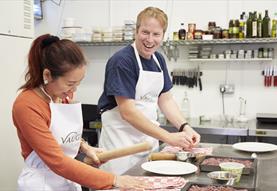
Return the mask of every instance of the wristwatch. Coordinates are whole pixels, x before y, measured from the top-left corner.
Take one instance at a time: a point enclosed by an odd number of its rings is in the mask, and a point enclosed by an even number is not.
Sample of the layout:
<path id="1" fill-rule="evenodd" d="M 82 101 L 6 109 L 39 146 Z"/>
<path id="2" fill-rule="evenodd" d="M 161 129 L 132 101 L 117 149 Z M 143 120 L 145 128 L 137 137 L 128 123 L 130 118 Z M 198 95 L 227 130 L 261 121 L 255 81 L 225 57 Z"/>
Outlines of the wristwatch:
<path id="1" fill-rule="evenodd" d="M 186 126 L 190 124 L 187 122 L 186 122 L 182 124 L 179 129 L 178 132 L 182 132 L 185 127 Z"/>

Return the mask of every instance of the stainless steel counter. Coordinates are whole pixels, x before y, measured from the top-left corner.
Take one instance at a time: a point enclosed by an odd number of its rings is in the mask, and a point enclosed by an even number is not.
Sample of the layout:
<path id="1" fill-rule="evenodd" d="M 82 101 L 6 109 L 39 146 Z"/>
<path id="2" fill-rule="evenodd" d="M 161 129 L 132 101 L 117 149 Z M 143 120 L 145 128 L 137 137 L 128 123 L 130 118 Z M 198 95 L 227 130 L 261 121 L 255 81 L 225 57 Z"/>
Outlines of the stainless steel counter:
<path id="1" fill-rule="evenodd" d="M 271 191 L 276 190 L 277 186 L 277 180 L 276 182 L 277 172 L 277 151 L 274 152 L 260 153 L 257 158 L 258 160 L 257 165 L 256 178 L 245 175 L 241 176 L 241 182 L 237 186 L 252 188 L 256 188 L 256 191 Z M 206 146 L 213 146 L 213 155 L 218 156 L 240 157 L 244 157 L 249 158 L 251 155 L 251 153 L 238 151 L 233 149 L 231 145 L 221 144 L 200 144 Z M 130 170 L 125 173 L 129 175 L 142 176 L 157 176 L 157 174 L 152 173 L 144 171 L 140 166 L 147 159 L 143 160 Z M 189 181 L 201 183 L 211 183 L 211 180 L 207 177 L 205 172 L 200 172 L 200 173 L 189 175 L 185 175 L 184 178 L 189 180 Z"/>
<path id="2" fill-rule="evenodd" d="M 190 125 L 199 133 L 202 134 L 218 135 L 239 136 L 246 136 L 267 137 L 277 137 L 277 124 L 263 124 L 257 123 L 256 119 L 250 120 L 249 121 L 244 123 L 234 122 L 230 123 L 223 121 L 213 121 L 215 120 L 201 122 L 198 118 L 193 118 L 189 120 Z M 170 131 L 176 131 L 176 127 L 175 129 L 171 124 L 165 124 L 160 126 Z"/>

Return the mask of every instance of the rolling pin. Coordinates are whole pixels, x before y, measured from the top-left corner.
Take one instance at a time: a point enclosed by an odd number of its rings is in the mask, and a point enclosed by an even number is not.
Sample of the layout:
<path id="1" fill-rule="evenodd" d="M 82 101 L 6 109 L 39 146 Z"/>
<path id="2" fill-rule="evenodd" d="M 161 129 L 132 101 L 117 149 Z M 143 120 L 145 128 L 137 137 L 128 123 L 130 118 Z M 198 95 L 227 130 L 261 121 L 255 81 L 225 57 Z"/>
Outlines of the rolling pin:
<path id="1" fill-rule="evenodd" d="M 151 153 L 148 158 L 149 161 L 162 160 L 177 160 L 177 158 L 176 154 L 172 153 L 154 152 L 156 153 Z"/>
<path id="2" fill-rule="evenodd" d="M 173 160 L 186 161 L 187 159 L 191 159 L 195 158 L 195 161 L 200 161 L 201 159 L 201 162 L 205 159 L 206 155 L 200 153 L 196 154 L 191 153 L 187 152 L 168 153 L 165 152 L 153 152 L 155 153 L 151 153 L 148 158 L 149 161 L 162 160 Z"/>
<path id="3" fill-rule="evenodd" d="M 104 162 L 109 160 L 118 158 L 129 155 L 135 154 L 137 153 L 146 151 L 152 149 L 152 147 L 148 142 L 144 142 L 142 143 L 136 144 L 128 147 L 116 149 L 108 151 L 107 151 L 97 154 L 97 156 L 101 162 Z"/>

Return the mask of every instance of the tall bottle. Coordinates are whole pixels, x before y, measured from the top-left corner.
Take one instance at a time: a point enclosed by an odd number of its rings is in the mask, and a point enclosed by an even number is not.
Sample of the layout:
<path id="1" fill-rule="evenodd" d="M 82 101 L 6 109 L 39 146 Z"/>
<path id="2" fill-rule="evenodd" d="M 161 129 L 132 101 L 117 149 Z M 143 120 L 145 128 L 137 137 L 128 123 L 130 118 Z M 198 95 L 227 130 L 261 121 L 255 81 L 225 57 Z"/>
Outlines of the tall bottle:
<path id="1" fill-rule="evenodd" d="M 249 14 L 248 18 L 246 22 L 246 32 L 247 30 L 246 36 L 247 38 L 251 38 L 252 36 L 252 14 L 250 11 Z"/>
<path id="2" fill-rule="evenodd" d="M 183 24 L 182 22 L 180 28 L 178 32 L 179 40 L 185 40 L 186 36 L 186 31 L 184 26 L 184 22 Z"/>
<path id="3" fill-rule="evenodd" d="M 270 37 L 270 31 L 271 33 L 270 26 L 270 17 L 268 15 L 268 10 L 265 10 L 265 15 L 262 22 L 262 37 L 267 38 L 265 37 Z"/>
<path id="4" fill-rule="evenodd" d="M 271 37 L 276 38 L 277 37 L 276 32 L 277 34 L 277 12 L 274 13 L 274 18 L 272 20 L 272 26 L 271 33 Z"/>
<path id="5" fill-rule="evenodd" d="M 245 22 L 244 17 L 245 19 L 244 15 L 245 13 L 244 12 L 240 15 L 239 26 L 239 38 L 241 39 L 245 38 Z"/>
<path id="6" fill-rule="evenodd" d="M 262 37 L 262 17 L 260 12 L 259 15 L 259 16 L 257 20 L 257 37 L 260 38 Z"/>
<path id="7" fill-rule="evenodd" d="M 184 92 L 184 95 L 181 106 L 181 110 L 185 119 L 191 118 L 190 117 L 190 104 L 187 94 L 187 92 Z"/>
<path id="8" fill-rule="evenodd" d="M 255 11 L 252 18 L 252 36 L 250 37 L 255 38 L 257 37 L 257 25 L 258 21 L 257 16 L 257 12 Z"/>

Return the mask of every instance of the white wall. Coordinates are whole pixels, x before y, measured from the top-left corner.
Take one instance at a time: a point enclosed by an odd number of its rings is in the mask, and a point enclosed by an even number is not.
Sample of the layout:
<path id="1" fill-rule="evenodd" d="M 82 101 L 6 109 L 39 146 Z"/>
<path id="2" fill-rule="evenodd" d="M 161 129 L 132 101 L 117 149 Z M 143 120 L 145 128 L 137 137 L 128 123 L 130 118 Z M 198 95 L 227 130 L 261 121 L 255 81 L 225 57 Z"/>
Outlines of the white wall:
<path id="1" fill-rule="evenodd" d="M 45 33 L 59 34 L 62 26 L 63 19 L 69 17 L 74 17 L 78 26 L 91 27 L 95 27 L 99 26 L 104 27 L 123 25 L 124 21 L 130 19 L 135 20 L 139 11 L 148 6 L 156 6 L 161 8 L 168 14 L 169 20 L 169 29 L 165 36 L 172 38 L 172 32 L 177 31 L 181 22 L 187 24 L 192 22 L 197 23 L 197 28 L 206 29 L 209 21 L 214 21 L 223 28 L 228 28 L 229 19 L 238 18 L 242 11 L 248 12 L 256 10 L 264 14 L 264 10 L 268 8 L 271 18 L 277 9 L 277 0 L 265 0 L 261 1 L 257 0 L 76 0 L 74 1 L 64 0 L 59 7 L 50 1 L 46 1 L 43 5 L 44 11 L 44 19 L 36 24 L 36 36 Z M 219 84 L 226 82 L 235 84 L 235 94 L 226 96 L 225 101 L 225 109 L 227 114 L 238 115 L 239 107 L 239 97 L 244 97 L 247 101 L 246 112 L 249 118 L 254 118 L 257 112 L 268 112 L 277 113 L 277 103 L 276 98 L 277 88 L 270 87 L 268 88 L 263 87 L 263 78 L 261 74 L 262 69 L 267 65 L 276 63 L 276 58 L 272 61 L 263 63 L 255 62 L 241 62 L 191 63 L 185 58 L 187 47 L 180 47 L 181 56 L 177 62 L 171 61 L 167 61 L 170 71 L 175 68 L 190 68 L 199 65 L 204 75 L 202 76 L 203 90 L 201 93 L 197 88 L 191 89 L 184 87 L 174 87 L 172 92 L 180 105 L 183 92 L 187 90 L 191 104 L 191 116 L 205 115 L 213 117 L 222 113 L 222 104 L 221 95 L 219 92 Z M 83 47 L 86 54 L 90 62 L 90 66 L 86 77 L 79 89 L 78 98 L 85 103 L 96 103 L 102 91 L 105 65 L 107 60 L 115 51 L 122 47 Z M 231 46 L 235 48 L 247 48 L 260 47 L 255 45 Z M 276 52 L 277 48 L 276 44 L 266 44 L 265 47 L 274 47 L 277 58 Z M 230 48 L 230 46 L 226 45 L 218 48 Z"/>
<path id="2" fill-rule="evenodd" d="M 0 127 L 1 131 L 0 136 L 0 148 L 1 152 L 0 159 L 0 191 L 12 191 L 16 190 L 17 180 L 19 174 L 23 166 L 23 157 L 21 156 L 19 142 L 17 137 L 17 133 L 12 121 L 12 105 L 17 94 L 17 90 L 23 82 L 23 74 L 27 64 L 26 60 L 28 51 L 34 35 L 33 27 L 34 27 L 33 21 L 32 0 L 18 0 L 14 1 L 6 0 L 0 0 L 0 10 L 1 14 L 0 21 L 1 24 L 0 29 L 0 62 L 1 66 L 0 75 L 0 85 L 1 89 L 0 98 Z M 25 15 L 23 11 L 25 7 Z"/>

